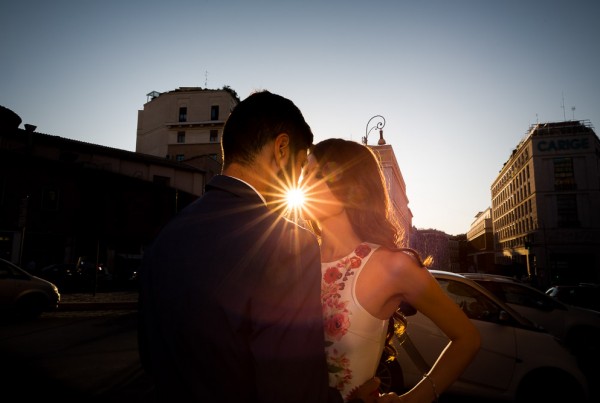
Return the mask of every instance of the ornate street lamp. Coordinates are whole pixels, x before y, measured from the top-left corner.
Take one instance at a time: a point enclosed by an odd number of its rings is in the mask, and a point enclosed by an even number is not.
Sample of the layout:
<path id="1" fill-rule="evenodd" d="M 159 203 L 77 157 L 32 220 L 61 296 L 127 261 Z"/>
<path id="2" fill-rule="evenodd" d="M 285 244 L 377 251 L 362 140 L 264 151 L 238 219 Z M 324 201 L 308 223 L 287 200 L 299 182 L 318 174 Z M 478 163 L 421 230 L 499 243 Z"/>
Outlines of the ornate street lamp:
<path id="1" fill-rule="evenodd" d="M 385 145 L 386 143 L 383 137 L 383 130 L 382 130 L 385 125 L 385 118 L 380 115 L 375 115 L 369 120 L 366 126 L 366 134 L 362 139 L 363 145 L 367 145 L 368 141 L 368 137 L 370 133 L 373 129 L 379 129 L 380 138 L 378 141 L 378 145 Z M 379 119 L 379 121 L 374 125 L 370 127 L 371 122 L 374 119 Z"/>

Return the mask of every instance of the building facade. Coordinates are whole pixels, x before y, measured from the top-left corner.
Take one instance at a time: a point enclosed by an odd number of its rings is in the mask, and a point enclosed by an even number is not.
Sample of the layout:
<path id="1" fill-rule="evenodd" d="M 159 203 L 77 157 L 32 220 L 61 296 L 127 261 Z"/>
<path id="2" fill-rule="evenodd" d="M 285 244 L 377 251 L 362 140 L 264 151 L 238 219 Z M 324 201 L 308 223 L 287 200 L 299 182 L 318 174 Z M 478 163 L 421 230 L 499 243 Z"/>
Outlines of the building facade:
<path id="1" fill-rule="evenodd" d="M 205 170 L 209 173 L 219 173 L 222 164 L 221 147 L 221 138 L 225 121 L 235 106 L 240 102 L 236 92 L 228 87 L 216 90 L 197 87 L 181 87 L 172 91 L 161 93 L 153 91 L 148 94 L 148 101 L 138 113 L 136 144 L 136 152 L 152 155 L 177 161 L 184 161 Z"/>
<path id="2" fill-rule="evenodd" d="M 409 202 L 406 191 L 406 185 L 401 171 L 391 145 L 378 145 L 376 146 L 369 146 L 379 157 L 380 163 L 387 186 L 390 199 L 394 212 L 403 232 L 403 246 L 407 247 L 410 243 L 410 238 L 413 214 L 408 206 Z"/>
<path id="3" fill-rule="evenodd" d="M 4 119 L 5 113 L 0 118 L 0 257 L 24 267 L 40 268 L 52 264 L 77 262 L 81 256 L 104 263 L 116 277 L 128 262 L 139 257 L 158 232 L 175 214 L 202 194 L 206 180 L 205 172 L 195 167 L 162 158 L 88 143 L 35 132 L 35 128 L 19 129 L 20 119 Z"/>
<path id="4" fill-rule="evenodd" d="M 600 141 L 589 121 L 565 121 L 554 123 L 543 123 L 532 125 L 523 140 L 519 143 L 491 186 L 492 204 L 492 216 L 496 254 L 496 263 L 513 267 L 515 274 L 527 275 L 542 285 L 585 281 L 600 282 Z"/>
<path id="5" fill-rule="evenodd" d="M 494 258 L 495 258 L 493 228 L 491 212 L 491 207 L 477 214 L 466 235 L 467 245 L 467 272 L 495 273 L 495 269 Z"/>
<path id="6" fill-rule="evenodd" d="M 454 259 L 458 259 L 458 242 L 454 242 L 453 238 L 442 231 L 434 229 L 413 229 L 413 235 L 411 238 L 411 247 L 420 253 L 422 258 L 430 257 L 434 260 L 430 266 L 431 269 L 449 271 L 461 271 Z"/>

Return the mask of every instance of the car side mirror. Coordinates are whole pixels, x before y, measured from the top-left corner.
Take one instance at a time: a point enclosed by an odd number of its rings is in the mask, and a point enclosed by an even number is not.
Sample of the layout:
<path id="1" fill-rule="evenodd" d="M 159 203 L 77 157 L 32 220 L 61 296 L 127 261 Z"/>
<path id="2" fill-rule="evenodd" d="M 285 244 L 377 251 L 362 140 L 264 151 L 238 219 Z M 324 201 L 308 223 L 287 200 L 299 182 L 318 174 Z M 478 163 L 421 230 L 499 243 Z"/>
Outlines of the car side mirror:
<path id="1" fill-rule="evenodd" d="M 511 317 L 506 311 L 502 310 L 499 313 L 499 321 L 502 322 L 506 322 L 510 321 Z"/>

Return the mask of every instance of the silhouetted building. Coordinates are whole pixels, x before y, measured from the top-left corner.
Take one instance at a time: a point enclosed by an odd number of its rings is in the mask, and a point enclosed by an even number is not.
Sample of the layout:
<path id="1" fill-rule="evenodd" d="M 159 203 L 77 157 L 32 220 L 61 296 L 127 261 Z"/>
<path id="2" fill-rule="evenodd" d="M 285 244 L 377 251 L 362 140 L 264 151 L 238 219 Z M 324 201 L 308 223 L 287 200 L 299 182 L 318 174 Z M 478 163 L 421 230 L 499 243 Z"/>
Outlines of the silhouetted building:
<path id="1" fill-rule="evenodd" d="M 459 273 L 468 271 L 468 258 L 467 254 L 468 250 L 468 245 L 467 241 L 466 234 L 461 234 L 457 235 L 449 236 L 448 247 L 449 262 L 448 271 L 455 272 Z"/>
<path id="2" fill-rule="evenodd" d="M 450 241 L 451 237 L 443 231 L 432 229 L 413 229 L 410 246 L 417 251 L 424 258 L 431 256 L 433 259 L 433 263 L 430 268 L 433 269 L 440 270 L 451 271 L 451 256 L 452 254 L 456 255 L 451 249 Z"/>
<path id="3" fill-rule="evenodd" d="M 14 117 L 3 121 L 0 131 L 0 256 L 22 266 L 35 261 L 37 269 L 53 263 L 75 263 L 82 255 L 101 262 L 113 270 L 118 259 L 141 255 L 143 249 L 172 216 L 203 193 L 207 173 L 195 167 L 158 157 L 111 148 L 35 132 L 32 125 L 27 126 L 30 130 L 20 130 Z"/>

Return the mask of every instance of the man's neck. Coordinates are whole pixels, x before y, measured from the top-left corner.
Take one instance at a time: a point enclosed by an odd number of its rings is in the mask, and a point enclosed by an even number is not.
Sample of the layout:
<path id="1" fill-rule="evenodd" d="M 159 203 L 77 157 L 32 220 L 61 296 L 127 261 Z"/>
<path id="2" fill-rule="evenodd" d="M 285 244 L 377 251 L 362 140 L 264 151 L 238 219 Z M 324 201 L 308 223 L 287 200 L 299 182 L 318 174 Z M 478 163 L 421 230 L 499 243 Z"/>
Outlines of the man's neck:
<path id="1" fill-rule="evenodd" d="M 223 170 L 222 174 L 228 176 L 238 179 L 246 183 L 252 187 L 264 200 L 264 196 L 266 187 L 265 179 L 266 175 L 258 175 L 255 170 L 253 166 L 245 166 L 235 163 L 233 163 Z"/>

